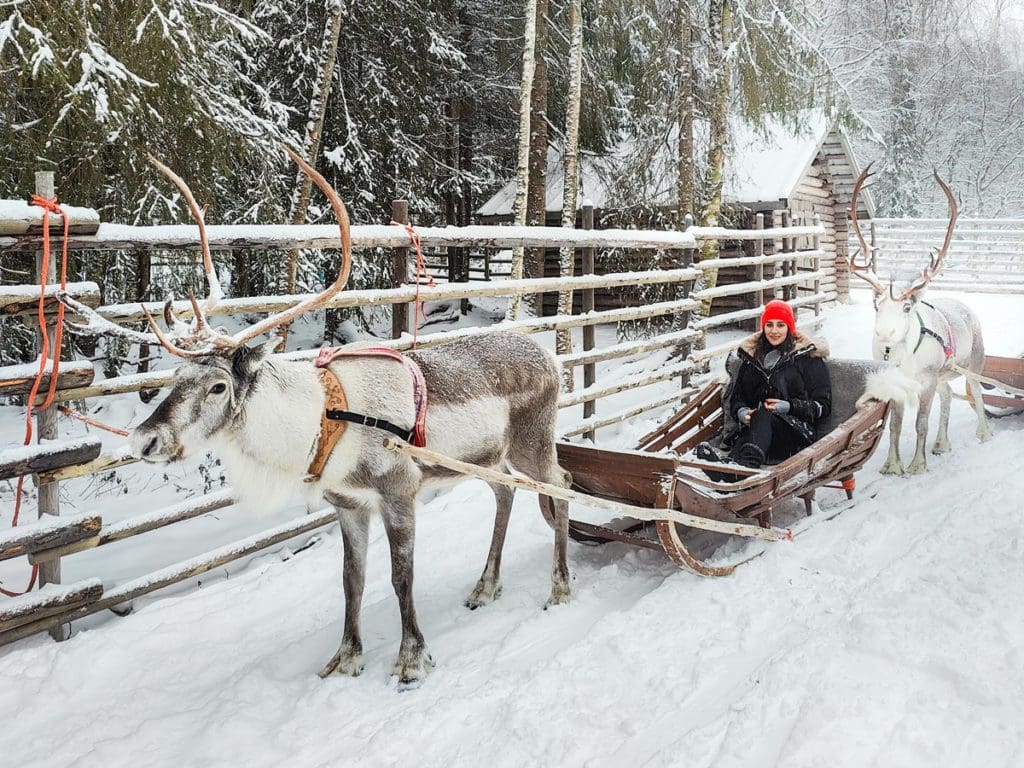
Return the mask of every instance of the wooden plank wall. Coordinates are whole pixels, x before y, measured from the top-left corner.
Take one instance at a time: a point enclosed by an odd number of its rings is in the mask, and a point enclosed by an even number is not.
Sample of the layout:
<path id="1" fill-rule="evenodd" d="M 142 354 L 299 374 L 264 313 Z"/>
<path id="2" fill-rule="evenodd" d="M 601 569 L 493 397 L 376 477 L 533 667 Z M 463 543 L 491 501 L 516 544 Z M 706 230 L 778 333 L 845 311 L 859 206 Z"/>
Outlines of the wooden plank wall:
<path id="1" fill-rule="evenodd" d="M 833 189 L 832 177 L 828 169 L 828 159 L 820 152 L 808 172 L 803 178 L 789 201 L 793 225 L 813 224 L 815 214 L 820 217 L 826 232 L 820 241 L 820 247 L 824 254 L 821 260 L 821 269 L 827 272 L 820 289 L 825 292 L 838 292 L 837 267 L 837 242 L 842 242 L 845 254 L 846 237 L 845 233 L 846 223 L 845 208 L 841 217 L 842 232 L 837 241 L 837 204 Z M 805 239 L 798 242 L 798 248 L 805 249 L 811 247 L 810 241 Z"/>

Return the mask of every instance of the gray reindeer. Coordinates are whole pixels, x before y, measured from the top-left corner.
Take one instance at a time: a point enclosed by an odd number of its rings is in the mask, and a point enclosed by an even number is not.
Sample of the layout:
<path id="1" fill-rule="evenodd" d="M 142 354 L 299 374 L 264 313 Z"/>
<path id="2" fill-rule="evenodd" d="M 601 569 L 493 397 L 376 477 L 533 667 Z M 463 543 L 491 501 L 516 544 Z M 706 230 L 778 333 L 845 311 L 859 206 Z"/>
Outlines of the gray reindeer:
<path id="1" fill-rule="evenodd" d="M 571 477 L 557 465 L 555 425 L 560 372 L 554 356 L 524 335 L 506 332 L 482 334 L 395 359 L 352 349 L 321 366 L 270 355 L 272 344 L 249 348 L 248 341 L 325 303 L 344 288 L 352 262 L 348 215 L 338 195 L 316 171 L 286 147 L 291 158 L 321 187 L 333 206 L 341 231 L 342 264 L 336 281 L 323 292 L 231 336 L 211 328 L 205 317 L 220 297 L 201 212 L 186 184 L 164 165 L 152 160 L 182 191 L 200 228 L 202 256 L 211 294 L 202 304 L 192 298 L 194 318 L 188 325 L 164 308 L 170 333 L 163 332 L 147 311 L 154 334 L 135 332 L 113 324 L 67 296 L 62 300 L 90 322 L 78 332 L 119 335 L 140 342 L 159 343 L 171 353 L 188 360 L 176 370 L 172 389 L 150 417 L 131 434 L 132 449 L 146 462 L 165 464 L 211 448 L 221 456 L 241 500 L 263 505 L 301 486 L 313 502 L 322 499 L 337 508 L 343 539 L 344 630 L 338 651 L 319 674 L 359 675 L 363 668 L 360 615 L 371 516 L 380 514 L 390 546 L 393 585 L 401 609 L 402 639 L 394 673 L 404 685 L 420 683 L 433 664 L 417 622 L 413 596 L 415 498 L 426 486 L 463 479 L 443 468 L 427 465 L 383 447 L 384 429 L 411 439 L 424 394 L 427 408 L 420 428 L 432 450 L 461 460 L 567 487 Z M 473 609 L 490 603 L 499 595 L 501 556 L 515 489 L 492 484 L 497 503 L 493 534 L 484 571 L 465 604 Z M 556 501 L 555 539 L 550 604 L 566 603 L 571 594 L 567 559 L 568 509 L 565 501 Z"/>

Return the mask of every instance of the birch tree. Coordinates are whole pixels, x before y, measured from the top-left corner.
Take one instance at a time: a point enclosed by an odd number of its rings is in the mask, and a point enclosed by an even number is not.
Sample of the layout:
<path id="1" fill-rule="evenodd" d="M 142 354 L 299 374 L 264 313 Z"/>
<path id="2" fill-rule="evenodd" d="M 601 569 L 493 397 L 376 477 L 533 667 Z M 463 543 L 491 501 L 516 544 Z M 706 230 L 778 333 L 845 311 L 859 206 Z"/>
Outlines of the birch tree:
<path id="1" fill-rule="evenodd" d="M 566 114 L 566 133 L 563 151 L 564 185 L 563 190 L 562 227 L 571 229 L 575 226 L 579 180 L 579 163 L 580 153 L 579 142 L 582 78 L 582 51 L 583 45 L 582 0 L 570 0 L 569 47 L 569 96 Z M 562 247 L 560 251 L 559 272 L 561 277 L 572 277 L 574 270 L 574 248 Z M 556 352 L 561 355 L 572 353 L 572 339 L 570 330 L 564 329 L 556 332 Z M 573 301 L 571 289 L 559 293 L 557 314 L 571 314 Z M 563 388 L 571 392 L 574 386 L 573 366 L 566 366 L 563 370 Z"/>
<path id="2" fill-rule="evenodd" d="M 341 0 L 327 0 L 328 10 L 318 68 L 319 72 L 318 84 L 312 93 L 308 111 L 308 118 L 301 154 L 315 169 L 317 163 L 327 106 L 333 80 L 342 16 Z M 300 170 L 297 175 L 290 208 L 290 220 L 293 225 L 305 224 L 312 190 L 312 179 Z M 297 270 L 301 249 L 293 249 L 289 253 L 286 269 L 286 289 L 289 294 L 295 294 Z M 291 323 L 284 323 L 278 329 L 277 334 L 280 340 L 277 350 L 284 351 Z"/>
<path id="3" fill-rule="evenodd" d="M 708 90 L 708 106 L 709 146 L 707 164 L 707 195 L 701 214 L 702 225 L 709 227 L 720 226 L 726 148 L 728 140 L 728 108 L 730 100 L 730 62 L 728 54 L 729 34 L 732 18 L 731 0 L 710 0 L 708 7 L 708 56 L 711 81 Z M 718 240 L 712 239 L 705 242 L 701 250 L 701 260 L 716 259 L 718 254 Z M 714 288 L 717 282 L 717 270 L 705 270 L 704 288 Z M 705 317 L 710 314 L 711 299 L 704 299 L 699 314 Z"/>
<path id="4" fill-rule="evenodd" d="M 531 125 L 531 99 L 535 72 L 536 34 L 536 27 L 538 0 L 526 0 L 522 74 L 520 89 L 516 186 L 516 195 L 514 205 L 514 226 L 525 226 L 527 219 L 527 199 L 530 171 Z M 516 247 L 513 251 L 511 270 L 511 279 L 515 280 L 523 278 L 524 264 L 524 248 Z M 518 319 L 521 306 L 521 296 L 517 295 L 512 299 L 508 312 L 508 319 L 513 320 Z"/>

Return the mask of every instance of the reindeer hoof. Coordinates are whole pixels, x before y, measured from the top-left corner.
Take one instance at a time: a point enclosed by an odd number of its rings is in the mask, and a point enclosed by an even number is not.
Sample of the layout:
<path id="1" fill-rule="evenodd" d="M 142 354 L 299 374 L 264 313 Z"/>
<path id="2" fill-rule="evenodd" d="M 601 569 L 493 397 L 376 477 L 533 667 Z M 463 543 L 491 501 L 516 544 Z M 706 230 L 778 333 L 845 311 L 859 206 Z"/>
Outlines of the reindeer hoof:
<path id="1" fill-rule="evenodd" d="M 916 460 L 912 462 L 908 469 L 908 474 L 922 474 L 927 471 L 927 467 L 926 463 L 923 459 L 921 460 Z"/>
<path id="2" fill-rule="evenodd" d="M 979 430 L 977 434 L 979 441 L 984 442 L 991 440 L 993 436 L 992 432 L 987 429 L 983 431 Z"/>
<path id="3" fill-rule="evenodd" d="M 551 593 L 545 605 L 545 610 L 550 607 L 557 605 L 567 604 L 571 599 L 571 590 L 568 583 L 553 584 Z"/>
<path id="4" fill-rule="evenodd" d="M 500 582 L 488 583 L 481 579 L 464 603 L 466 607 L 472 610 L 491 604 L 500 596 L 502 589 Z"/>
<path id="5" fill-rule="evenodd" d="M 886 475 L 898 475 L 900 476 L 904 475 L 904 468 L 901 462 L 891 460 L 886 462 L 880 470 L 880 473 Z"/>
<path id="6" fill-rule="evenodd" d="M 935 455 L 940 455 L 948 452 L 951 450 L 951 446 L 949 442 L 939 443 L 937 442 L 932 449 L 932 453 Z"/>
<path id="7" fill-rule="evenodd" d="M 361 651 L 348 647 L 343 646 L 319 673 L 320 678 L 326 678 L 333 674 L 343 675 L 355 677 L 360 675 L 364 668 L 363 658 Z"/>
<path id="8" fill-rule="evenodd" d="M 393 676 L 398 677 L 399 690 L 410 690 L 420 686 L 435 665 L 431 656 L 424 648 L 416 652 L 409 654 L 401 653 L 393 669 Z"/>

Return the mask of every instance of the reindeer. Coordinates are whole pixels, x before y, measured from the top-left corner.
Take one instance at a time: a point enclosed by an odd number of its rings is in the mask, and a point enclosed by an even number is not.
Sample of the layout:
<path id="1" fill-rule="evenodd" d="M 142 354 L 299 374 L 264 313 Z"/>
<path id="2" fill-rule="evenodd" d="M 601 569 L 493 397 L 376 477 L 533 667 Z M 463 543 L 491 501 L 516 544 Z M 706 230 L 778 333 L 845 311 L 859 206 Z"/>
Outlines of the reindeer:
<path id="1" fill-rule="evenodd" d="M 958 213 L 956 201 L 949 187 L 941 180 L 936 172 L 934 176 L 947 198 L 950 209 L 950 220 L 942 248 L 931 256 L 929 264 L 906 290 L 896 295 L 891 280 L 887 291 L 867 262 L 861 266 L 851 257 L 850 264 L 853 273 L 870 284 L 873 290 L 876 315 L 873 338 L 874 359 L 894 362 L 902 372 L 919 386 L 916 426 L 917 440 L 915 455 L 908 469 L 910 473 L 921 473 L 927 470 L 925 452 L 929 415 L 936 389 L 940 399 L 939 430 L 931 452 L 941 454 L 949 451 L 948 425 L 952 392 L 948 382 L 961 375 L 950 367 L 952 363 L 976 373 L 982 372 L 985 355 L 980 323 L 975 314 L 961 302 L 951 299 L 923 300 L 924 289 L 939 273 L 951 241 Z M 891 410 L 889 454 L 881 470 L 885 474 L 905 474 L 899 451 L 904 403 L 897 400 Z M 857 218 L 857 200 L 862 184 L 871 176 L 869 164 L 859 176 L 854 186 L 850 208 L 850 219 L 863 255 L 867 258 L 872 253 L 861 232 Z M 991 437 L 978 385 L 967 377 L 967 397 L 972 403 L 978 417 L 977 436 L 983 442 Z"/>
<path id="2" fill-rule="evenodd" d="M 209 296 L 202 304 L 190 295 L 194 319 L 187 325 L 165 307 L 166 334 L 146 311 L 153 334 L 118 327 L 67 296 L 64 304 L 90 320 L 78 333 L 115 334 L 138 342 L 157 343 L 186 362 L 176 370 L 172 389 L 152 414 L 129 438 L 136 454 L 149 463 L 173 462 L 209 448 L 222 455 L 236 491 L 246 500 L 278 499 L 297 486 L 336 507 L 343 537 L 344 628 L 339 649 L 319 674 L 359 675 L 363 668 L 360 617 L 371 515 L 380 514 L 390 547 L 393 585 L 401 613 L 402 641 L 393 672 L 404 686 L 421 682 L 433 664 L 418 624 L 413 600 L 415 497 L 426 486 L 462 478 L 443 468 L 423 464 L 383 446 L 384 428 L 408 439 L 418 418 L 417 399 L 425 395 L 428 406 L 419 426 L 433 450 L 462 460 L 566 487 L 572 478 L 556 464 L 555 425 L 560 371 L 553 356 L 523 334 L 493 332 L 393 359 L 346 350 L 319 368 L 309 361 L 286 360 L 270 354 L 275 342 L 249 348 L 245 343 L 310 310 L 324 305 L 344 287 L 352 264 L 348 216 L 343 203 L 323 177 L 286 146 L 287 153 L 328 196 L 339 223 L 342 264 L 335 282 L 326 290 L 231 336 L 212 328 L 206 318 L 221 296 L 200 210 L 186 184 L 167 167 L 150 158 L 182 191 L 198 224 Z M 494 530 L 482 575 L 465 603 L 472 609 L 491 603 L 500 593 L 499 565 L 515 490 L 492 483 L 496 504 Z M 571 595 L 566 558 L 568 527 L 567 503 L 556 500 L 554 556 L 549 604 L 565 603 Z M 343 388 L 344 423 L 324 419 L 337 395 L 326 369 Z M 345 424 L 344 432 L 327 435 L 332 425 Z"/>

